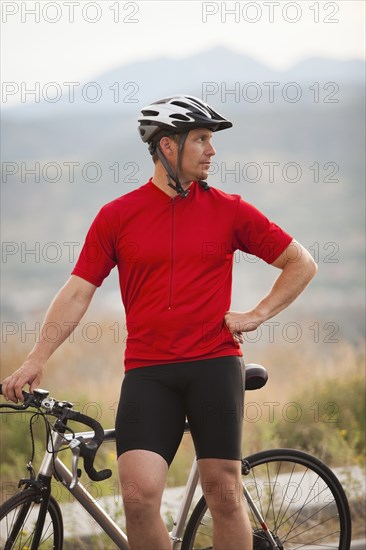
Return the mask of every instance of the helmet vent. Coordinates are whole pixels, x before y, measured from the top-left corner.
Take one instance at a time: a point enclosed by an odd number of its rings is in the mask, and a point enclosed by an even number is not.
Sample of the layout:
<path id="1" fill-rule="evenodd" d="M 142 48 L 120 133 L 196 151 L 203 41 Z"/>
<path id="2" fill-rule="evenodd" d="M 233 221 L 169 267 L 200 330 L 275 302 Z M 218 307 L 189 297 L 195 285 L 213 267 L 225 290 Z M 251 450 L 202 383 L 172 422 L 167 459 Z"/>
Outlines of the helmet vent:
<path id="1" fill-rule="evenodd" d="M 142 113 L 145 116 L 158 116 L 159 114 L 159 112 L 158 111 L 150 110 L 143 110 Z"/>
<path id="2" fill-rule="evenodd" d="M 190 117 L 186 116 L 182 114 L 176 113 L 178 114 L 173 114 L 169 115 L 169 118 L 177 119 L 183 121 L 189 121 L 191 120 Z"/>
<path id="3" fill-rule="evenodd" d="M 179 101 L 172 101 L 171 104 L 176 106 L 181 107 L 184 109 L 187 109 L 187 103 L 186 103 Z"/>

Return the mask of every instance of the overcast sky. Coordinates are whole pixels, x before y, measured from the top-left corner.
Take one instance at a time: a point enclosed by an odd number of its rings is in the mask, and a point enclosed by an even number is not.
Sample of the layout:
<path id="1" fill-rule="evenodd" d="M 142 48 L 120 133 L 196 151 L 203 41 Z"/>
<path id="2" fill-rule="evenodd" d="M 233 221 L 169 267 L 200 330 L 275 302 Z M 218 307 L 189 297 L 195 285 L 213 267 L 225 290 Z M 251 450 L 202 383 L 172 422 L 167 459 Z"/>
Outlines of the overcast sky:
<path id="1" fill-rule="evenodd" d="M 164 56 L 178 59 L 220 45 L 250 56 L 274 68 L 284 69 L 307 57 L 320 56 L 342 59 L 365 59 L 365 4 L 363 0 L 320 1 L 304 0 L 293 2 L 282 0 L 233 2 L 165 1 L 122 2 L 105 0 L 93 2 L 87 0 L 51 1 L 2 1 L 1 3 L 1 65 L 3 82 L 32 83 L 87 81 L 105 71 L 136 60 L 144 60 Z M 2 107 L 8 106 L 20 100 L 20 94 L 15 94 Z"/>

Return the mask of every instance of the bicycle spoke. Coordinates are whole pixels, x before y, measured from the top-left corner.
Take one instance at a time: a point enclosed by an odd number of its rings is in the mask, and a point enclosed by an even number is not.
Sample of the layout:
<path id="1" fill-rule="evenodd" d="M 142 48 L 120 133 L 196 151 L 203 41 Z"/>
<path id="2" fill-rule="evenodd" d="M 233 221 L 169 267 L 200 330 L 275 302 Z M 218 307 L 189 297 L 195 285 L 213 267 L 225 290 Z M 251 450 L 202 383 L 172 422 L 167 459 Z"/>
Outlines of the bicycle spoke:
<path id="1" fill-rule="evenodd" d="M 310 521 L 318 516 L 334 503 L 328 503 L 321 507 L 306 517 L 307 518 L 299 522 L 300 515 L 304 512 L 305 508 L 322 495 L 326 490 L 324 487 L 317 495 L 310 499 L 309 498 L 319 478 L 319 476 L 310 488 L 303 504 L 298 511 L 288 517 L 278 525 L 278 528 L 282 527 L 287 523 L 292 522 L 288 529 L 286 534 L 282 536 L 282 541 L 290 542 L 295 540 L 311 530 L 314 530 L 314 525 L 309 525 Z M 339 518 L 336 514 L 321 521 L 317 521 L 316 526 L 319 527 L 321 526 L 326 527 L 326 523 Z M 325 537 L 323 536 L 312 539 L 310 542 L 313 544 Z M 300 531 L 300 527 L 308 525 L 307 528 Z M 333 535 L 337 534 L 339 537 L 339 531 L 334 531 Z M 293 529 L 296 529 L 295 533 L 290 534 Z M 301 488 L 301 482 L 298 487 Z M 332 535 L 329 532 L 327 536 Z"/>
<path id="2" fill-rule="evenodd" d="M 290 501 L 281 519 L 276 526 L 277 530 L 278 529 L 288 522 L 294 517 L 293 523 L 289 529 L 290 532 L 297 520 L 301 512 L 305 508 L 305 503 L 298 511 L 294 513 L 289 516 L 287 515 L 291 505 Z M 297 493 L 300 488 L 305 477 L 306 473 L 309 469 L 306 469 L 303 474 L 301 479 L 297 484 L 296 482 L 297 487 L 296 491 Z M 295 463 L 291 471 L 291 475 L 288 482 L 288 486 L 292 483 L 292 479 L 295 471 L 296 465 Z M 283 536 L 283 540 L 287 540 L 287 536 Z M 285 517 L 286 517 L 286 521 L 283 521 Z"/>
<path id="3" fill-rule="evenodd" d="M 305 525 L 308 521 L 314 517 L 320 512 L 325 509 L 328 505 L 326 505 L 326 506 L 320 509 L 319 512 L 315 512 L 305 520 L 297 524 L 296 529 L 297 527 L 297 529 L 303 525 Z M 333 520 L 339 516 L 335 515 L 329 518 L 328 518 L 323 521 L 317 523 L 317 525 L 325 525 L 326 522 Z M 300 535 L 300 534 L 310 530 L 311 529 L 313 529 L 313 526 L 309 526 L 308 528 L 303 531 L 298 533 L 296 536 Z M 282 537 L 283 541 L 292 539 L 287 536 Z M 289 529 L 288 534 L 292 533 Z M 295 536 L 294 534 L 293 537 Z"/>
<path id="4" fill-rule="evenodd" d="M 304 503 L 298 510 L 298 511 L 293 513 L 288 516 L 286 516 L 287 511 L 288 512 L 291 502 L 288 505 L 284 515 L 282 516 L 281 521 L 277 524 L 277 528 L 283 527 L 285 524 L 290 522 L 290 520 L 293 520 L 292 524 L 289 528 L 289 533 L 296 523 L 300 515 L 304 510 L 306 506 L 316 499 L 315 495 L 311 500 L 308 500 L 310 495 L 313 490 L 317 480 L 319 479 L 319 475 L 316 480 L 310 488 L 307 496 Z M 308 470 L 307 468 L 304 472 L 300 481 L 298 484 L 297 491 L 301 489 L 302 483 Z M 310 516 L 310 518 L 308 517 L 304 521 L 296 525 L 298 526 L 307 521 L 313 516 Z M 283 540 L 287 540 L 287 536 L 283 536 Z M 291 477 L 290 480 L 291 483 Z"/>

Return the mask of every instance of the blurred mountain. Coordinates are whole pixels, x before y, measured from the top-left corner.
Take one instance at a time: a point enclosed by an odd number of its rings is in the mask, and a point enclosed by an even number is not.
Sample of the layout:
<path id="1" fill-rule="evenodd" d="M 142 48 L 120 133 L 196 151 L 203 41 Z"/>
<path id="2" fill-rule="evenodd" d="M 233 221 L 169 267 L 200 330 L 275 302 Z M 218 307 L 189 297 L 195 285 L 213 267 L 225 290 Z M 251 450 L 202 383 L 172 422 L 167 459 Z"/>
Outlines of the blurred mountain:
<path id="1" fill-rule="evenodd" d="M 248 57 L 221 48 L 217 48 L 182 60 L 158 59 L 154 61 L 133 63 L 95 77 L 94 84 L 85 83 L 75 88 L 74 103 L 66 93 L 55 103 L 41 101 L 4 109 L 2 116 L 2 169 L 3 311 L 10 316 L 45 308 L 45 302 L 68 276 L 92 219 L 103 204 L 145 183 L 152 173 L 152 162 L 138 135 L 136 119 L 141 108 L 154 99 L 176 93 L 188 93 L 205 99 L 235 123 L 231 131 L 215 134 L 214 143 L 217 151 L 208 182 L 230 193 L 239 193 L 286 229 L 312 253 L 319 264 L 319 272 L 308 297 L 300 298 L 300 308 L 320 307 L 329 321 L 335 311 L 341 311 L 349 331 L 361 332 L 364 271 L 364 242 L 365 138 L 364 131 L 365 109 L 364 84 L 365 62 L 356 60 L 306 59 L 287 71 L 274 71 Z M 256 263 L 239 257 L 235 266 L 234 303 L 253 303 L 273 278 L 272 270 L 264 271 Z M 103 304 L 120 305 L 114 276 L 104 285 Z M 99 102 L 88 101 L 96 90 L 102 92 Z"/>
<path id="2" fill-rule="evenodd" d="M 163 58 L 152 61 L 141 61 L 122 66 L 99 75 L 87 82 L 61 83 L 41 83 L 36 103 L 32 94 L 25 95 L 25 103 L 5 109 L 3 117 L 30 119 L 68 114 L 98 114 L 119 113 L 123 114 L 136 113 L 136 105 L 142 106 L 163 95 L 182 93 L 194 94 L 212 102 L 222 102 L 226 91 L 228 97 L 234 98 L 232 91 L 236 89 L 240 91 L 235 101 L 240 104 L 246 96 L 245 86 L 251 83 L 256 83 L 268 92 L 269 83 L 277 84 L 274 89 L 281 94 L 281 87 L 292 82 L 302 85 L 311 85 L 317 82 L 325 84 L 329 82 L 345 85 L 362 85 L 365 80 L 365 63 L 360 60 L 341 60 L 322 58 L 312 58 L 300 61 L 290 69 L 285 71 L 276 71 L 249 57 L 220 47 L 183 59 L 175 59 Z M 248 86 L 248 98 L 255 97 L 255 86 Z M 311 102 L 316 92 L 315 90 L 302 99 Z M 35 89 L 29 83 L 28 89 Z"/>

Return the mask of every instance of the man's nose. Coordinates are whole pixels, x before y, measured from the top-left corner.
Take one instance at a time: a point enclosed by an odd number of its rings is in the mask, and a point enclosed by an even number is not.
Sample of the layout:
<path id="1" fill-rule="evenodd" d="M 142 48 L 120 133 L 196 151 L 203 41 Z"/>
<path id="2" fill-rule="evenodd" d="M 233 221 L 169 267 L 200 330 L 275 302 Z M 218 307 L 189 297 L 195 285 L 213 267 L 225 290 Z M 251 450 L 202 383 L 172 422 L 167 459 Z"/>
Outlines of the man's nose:
<path id="1" fill-rule="evenodd" d="M 215 155 L 216 154 L 216 150 L 215 149 L 211 143 L 209 143 L 208 150 L 206 152 L 207 155 L 210 156 L 210 157 Z"/>

